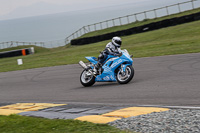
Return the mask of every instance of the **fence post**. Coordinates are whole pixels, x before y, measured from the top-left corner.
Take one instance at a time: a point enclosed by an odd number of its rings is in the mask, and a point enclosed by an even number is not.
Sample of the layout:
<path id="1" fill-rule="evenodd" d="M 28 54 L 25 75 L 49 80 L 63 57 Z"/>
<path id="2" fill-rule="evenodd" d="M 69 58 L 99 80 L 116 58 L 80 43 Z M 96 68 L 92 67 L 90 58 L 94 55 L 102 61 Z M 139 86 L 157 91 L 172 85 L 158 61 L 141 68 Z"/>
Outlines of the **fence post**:
<path id="1" fill-rule="evenodd" d="M 10 47 L 14 46 L 13 45 L 13 41 L 11 41 L 11 43 Z"/>
<path id="2" fill-rule="evenodd" d="M 84 25 L 84 33 L 88 32 L 87 33 L 89 32 Z"/>
<path id="3" fill-rule="evenodd" d="M 65 45 L 69 44 L 68 43 L 68 38 L 69 37 L 65 38 Z"/>
<path id="4" fill-rule="evenodd" d="M 137 14 L 133 14 L 135 15 L 135 21 L 137 21 Z"/>
<path id="5" fill-rule="evenodd" d="M 76 31 L 76 35 L 78 39 L 78 31 Z"/>
<path id="6" fill-rule="evenodd" d="M 115 26 L 114 18 L 113 20 L 112 18 L 113 26 Z"/>
<path id="7" fill-rule="evenodd" d="M 155 18 L 157 18 L 157 16 L 156 9 L 154 9 Z"/>
<path id="8" fill-rule="evenodd" d="M 178 5 L 179 13 L 181 12 L 180 5 L 180 3 L 176 4 Z"/>
<path id="9" fill-rule="evenodd" d="M 86 33 L 85 28 L 85 26 L 83 26 L 83 30 L 84 34 Z"/>
<path id="10" fill-rule="evenodd" d="M 106 19 L 106 25 L 108 29 L 108 21 Z"/>
<path id="11" fill-rule="evenodd" d="M 169 15 L 168 6 L 166 6 L 166 10 L 168 16 Z"/>
<path id="12" fill-rule="evenodd" d="M 102 24 L 102 22 L 100 22 L 101 31 L 103 29 Z"/>
<path id="13" fill-rule="evenodd" d="M 146 11 L 144 11 L 144 14 L 146 20 L 147 18 Z"/>
<path id="14" fill-rule="evenodd" d="M 194 0 L 191 1 L 192 5 L 192 9 L 194 9 Z"/>
<path id="15" fill-rule="evenodd" d="M 122 25 L 121 18 L 122 17 L 119 17 L 120 27 Z"/>
<path id="16" fill-rule="evenodd" d="M 96 32 L 96 22 L 94 25 L 94 29 Z"/>
<path id="17" fill-rule="evenodd" d="M 128 25 L 130 23 L 129 19 L 129 15 L 127 15 L 127 19 Z"/>
<path id="18" fill-rule="evenodd" d="M 90 25 L 88 25 L 88 32 L 90 32 Z"/>

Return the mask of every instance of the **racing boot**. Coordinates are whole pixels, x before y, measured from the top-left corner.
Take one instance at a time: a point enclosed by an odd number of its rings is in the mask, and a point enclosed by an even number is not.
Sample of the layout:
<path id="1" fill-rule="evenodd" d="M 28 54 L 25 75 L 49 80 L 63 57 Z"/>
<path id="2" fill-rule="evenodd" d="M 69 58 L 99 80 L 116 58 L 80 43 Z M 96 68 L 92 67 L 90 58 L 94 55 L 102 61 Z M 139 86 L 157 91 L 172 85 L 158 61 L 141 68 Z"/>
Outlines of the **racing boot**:
<path id="1" fill-rule="evenodd" d="M 99 70 L 102 66 L 103 65 L 99 62 L 96 64 L 95 65 L 93 70 L 95 75 L 98 75 L 99 74 Z"/>

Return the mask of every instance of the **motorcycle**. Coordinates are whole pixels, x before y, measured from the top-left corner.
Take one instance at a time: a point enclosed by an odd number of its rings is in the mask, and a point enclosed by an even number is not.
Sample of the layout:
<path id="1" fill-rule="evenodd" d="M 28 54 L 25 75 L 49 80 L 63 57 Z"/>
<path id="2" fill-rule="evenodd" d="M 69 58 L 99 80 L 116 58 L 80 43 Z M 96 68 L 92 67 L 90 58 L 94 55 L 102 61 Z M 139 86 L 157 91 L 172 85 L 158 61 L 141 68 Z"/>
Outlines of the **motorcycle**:
<path id="1" fill-rule="evenodd" d="M 108 56 L 105 62 L 102 66 L 98 71 L 98 73 L 97 74 L 94 70 L 97 63 L 97 58 L 93 57 L 85 57 L 90 63 L 91 64 L 87 65 L 82 61 L 79 62 L 79 65 L 84 69 L 81 74 L 80 77 L 80 81 L 82 85 L 86 87 L 91 86 L 96 82 L 117 82 L 120 84 L 125 84 L 131 81 L 134 76 L 134 69 L 132 66 L 133 62 L 132 55 L 129 55 L 128 51 L 125 49 L 123 50 L 119 50 L 120 54 L 120 56 L 118 56 L 108 55 Z"/>

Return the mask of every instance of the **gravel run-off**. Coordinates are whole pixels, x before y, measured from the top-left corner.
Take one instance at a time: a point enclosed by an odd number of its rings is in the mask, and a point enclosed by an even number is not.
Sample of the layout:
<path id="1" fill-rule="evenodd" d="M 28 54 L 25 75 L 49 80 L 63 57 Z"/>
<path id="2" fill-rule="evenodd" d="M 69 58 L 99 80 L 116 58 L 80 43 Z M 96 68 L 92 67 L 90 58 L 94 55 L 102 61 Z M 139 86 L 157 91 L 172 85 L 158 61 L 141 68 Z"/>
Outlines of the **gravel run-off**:
<path id="1" fill-rule="evenodd" d="M 128 130 L 143 133 L 200 133 L 200 110 L 190 109 L 171 109 L 171 110 L 163 112 L 147 114 L 148 115 L 142 115 L 134 117 L 125 118 L 109 123 L 109 125 L 111 125 L 123 130 Z"/>

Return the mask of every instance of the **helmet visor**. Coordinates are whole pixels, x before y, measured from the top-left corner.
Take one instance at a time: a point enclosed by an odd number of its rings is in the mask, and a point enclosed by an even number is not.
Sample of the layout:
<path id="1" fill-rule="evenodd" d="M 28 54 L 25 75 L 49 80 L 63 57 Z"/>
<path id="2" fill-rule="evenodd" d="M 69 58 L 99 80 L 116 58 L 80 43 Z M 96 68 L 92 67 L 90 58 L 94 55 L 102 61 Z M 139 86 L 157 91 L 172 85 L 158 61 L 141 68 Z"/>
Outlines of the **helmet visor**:
<path id="1" fill-rule="evenodd" d="M 120 47 L 122 42 L 120 41 L 122 40 L 115 40 L 115 43 L 119 45 Z"/>

